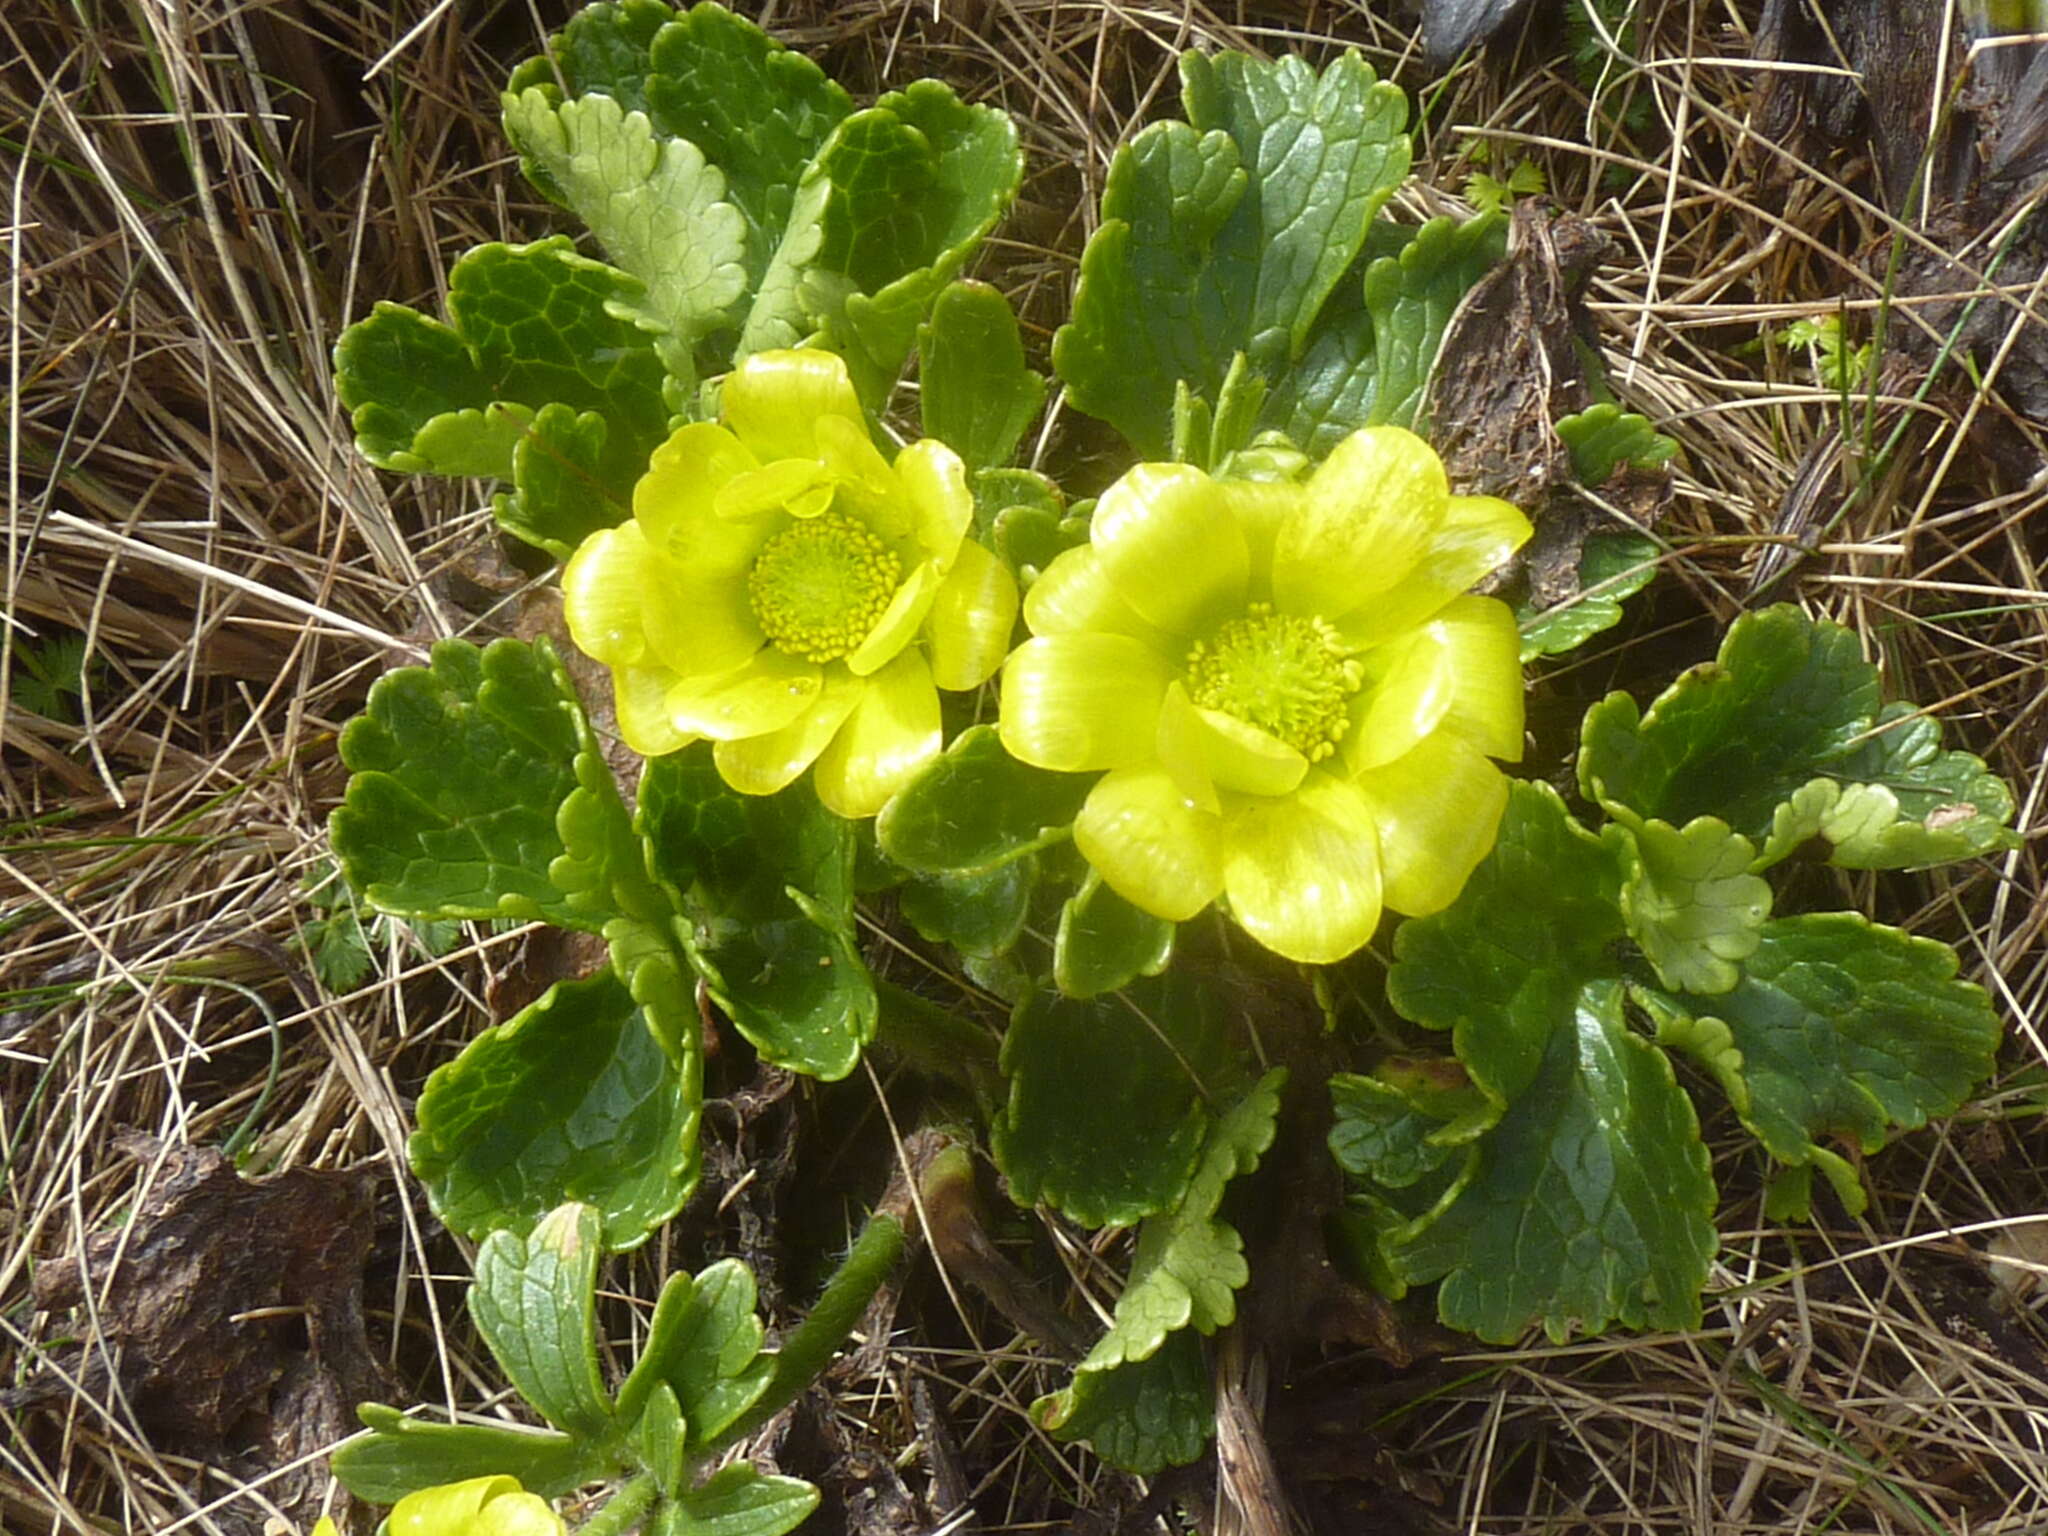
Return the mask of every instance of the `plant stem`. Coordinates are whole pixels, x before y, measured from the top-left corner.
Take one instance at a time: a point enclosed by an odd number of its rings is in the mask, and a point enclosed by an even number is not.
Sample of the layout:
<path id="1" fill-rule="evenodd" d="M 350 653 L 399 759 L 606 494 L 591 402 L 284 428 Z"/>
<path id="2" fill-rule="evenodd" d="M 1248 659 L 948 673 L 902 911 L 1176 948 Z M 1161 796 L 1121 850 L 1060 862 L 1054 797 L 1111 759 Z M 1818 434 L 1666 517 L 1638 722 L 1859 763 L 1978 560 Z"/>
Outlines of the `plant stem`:
<path id="1" fill-rule="evenodd" d="M 895 1217 L 878 1211 L 868 1219 L 848 1254 L 803 1322 L 784 1340 L 777 1355 L 775 1372 L 766 1391 L 756 1404 L 704 1448 L 708 1454 L 754 1432 L 792 1402 L 820 1375 L 847 1337 L 903 1253 L 905 1229 Z"/>
<path id="2" fill-rule="evenodd" d="M 577 1529 L 576 1536 L 621 1536 L 638 1524 L 652 1506 L 659 1493 L 659 1485 L 653 1473 L 642 1473 L 624 1484 L 597 1514 Z"/>

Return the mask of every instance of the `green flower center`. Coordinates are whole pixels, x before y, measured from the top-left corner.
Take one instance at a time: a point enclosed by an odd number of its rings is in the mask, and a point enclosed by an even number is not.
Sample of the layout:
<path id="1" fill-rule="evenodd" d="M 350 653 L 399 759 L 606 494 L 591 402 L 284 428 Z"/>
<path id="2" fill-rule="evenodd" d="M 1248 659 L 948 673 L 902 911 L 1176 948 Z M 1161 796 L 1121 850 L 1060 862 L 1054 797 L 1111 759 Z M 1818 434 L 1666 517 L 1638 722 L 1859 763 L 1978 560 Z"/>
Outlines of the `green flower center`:
<path id="1" fill-rule="evenodd" d="M 1332 755 L 1348 728 L 1348 703 L 1363 683 L 1363 670 L 1332 627 L 1322 619 L 1275 613 L 1268 604 L 1253 604 L 1242 617 L 1228 621 L 1190 649 L 1186 662 L 1186 686 L 1192 701 L 1268 732 L 1316 763 Z"/>
<path id="2" fill-rule="evenodd" d="M 798 521 L 765 543 L 748 576 L 749 599 L 756 618 L 772 644 L 785 653 L 818 664 L 838 659 L 856 650 L 882 616 L 900 584 L 901 559 L 868 529 L 841 515 L 830 513 Z"/>

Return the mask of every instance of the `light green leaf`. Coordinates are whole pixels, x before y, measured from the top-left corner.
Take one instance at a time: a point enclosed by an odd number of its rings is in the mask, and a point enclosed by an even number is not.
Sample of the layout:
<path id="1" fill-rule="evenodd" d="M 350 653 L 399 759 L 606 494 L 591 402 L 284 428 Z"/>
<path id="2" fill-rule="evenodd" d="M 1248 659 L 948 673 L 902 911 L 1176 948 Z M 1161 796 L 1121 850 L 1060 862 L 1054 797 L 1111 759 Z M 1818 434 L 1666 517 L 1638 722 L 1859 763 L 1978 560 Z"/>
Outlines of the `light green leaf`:
<path id="1" fill-rule="evenodd" d="M 1071 322 L 1055 337 L 1054 364 L 1076 407 L 1113 423 L 1144 457 L 1164 457 L 1178 384 L 1214 402 L 1233 357 L 1241 352 L 1268 381 L 1280 380 L 1305 353 L 1317 315 L 1359 252 L 1374 214 L 1407 172 L 1406 99 L 1353 54 L 1342 55 L 1319 75 L 1297 57 L 1266 64 L 1243 55 L 1187 53 L 1181 63 L 1186 122 L 1155 123 L 1117 153 L 1104 190 L 1100 226 L 1085 251 Z"/>
<path id="2" fill-rule="evenodd" d="M 558 810 L 579 787 L 578 763 L 602 762 L 570 680 L 546 642 L 498 640 L 484 650 L 452 639 L 435 645 L 430 668 L 409 668 L 387 675 L 372 688 L 365 710 L 341 734 L 341 754 L 352 775 L 344 802 L 329 819 L 332 843 L 350 884 L 380 910 L 413 917 L 542 919 L 595 932 L 618 910 L 602 872 L 585 871 L 572 891 L 557 887 L 549 870 L 568 852 L 557 824 Z"/>
<path id="3" fill-rule="evenodd" d="M 1096 776 L 1050 772 L 1017 762 L 1002 747 L 995 727 L 978 725 L 960 733 L 948 748 L 889 802 L 877 818 L 876 831 L 881 851 L 898 864 L 916 872 L 938 874 L 984 873 L 1065 838 Z"/>
<path id="4" fill-rule="evenodd" d="M 1068 997 L 1085 998 L 1122 988 L 1141 977 L 1158 975 L 1168 966 L 1177 925 L 1139 910 L 1103 883 L 1098 872 L 1091 869 L 1079 890 L 1062 907 L 1055 944 L 1053 976 L 1058 989 Z"/>
<path id="5" fill-rule="evenodd" d="M 1538 657 L 1565 653 L 1621 622 L 1623 600 L 1644 588 L 1655 575 L 1661 550 L 1654 540 L 1635 532 L 1607 531 L 1589 535 L 1581 550 L 1576 594 L 1549 609 L 1539 610 L 1526 603 L 1517 607 L 1516 616 L 1521 632 L 1521 659 L 1525 664 Z"/>
<path id="6" fill-rule="evenodd" d="M 689 920 L 688 954 L 718 1005 L 766 1060 L 831 1081 L 850 1073 L 874 1031 L 877 1013 L 873 981 L 858 951 L 852 914 L 854 841 L 851 825 L 827 813 L 805 781 L 770 797 L 743 796 L 726 787 L 716 770 L 707 744 L 649 761 L 640 786 L 638 824 L 655 874 L 678 890 Z"/>
<path id="7" fill-rule="evenodd" d="M 687 1488 L 686 1423 L 674 1391 L 663 1381 L 653 1387 L 632 1429 L 632 1440 L 642 1464 L 652 1473 L 662 1494 L 672 1499 Z"/>
<path id="8" fill-rule="evenodd" d="M 1940 723 L 1903 702 L 1882 709 L 1873 725 L 1874 734 L 1844 761 L 1828 765 L 1843 789 L 1818 830 L 1835 847 L 1829 861 L 1841 867 L 1867 869 L 1921 868 L 2020 846 L 2020 837 L 2008 826 L 2014 810 L 2011 792 L 2003 780 L 1988 771 L 1980 758 L 1961 750 L 1942 751 Z"/>
<path id="9" fill-rule="evenodd" d="M 1008 1101 L 991 1130 L 992 1153 L 1018 1204 L 1048 1203 L 1085 1226 L 1127 1225 L 1176 1203 L 1186 1191 L 1211 1119 L 1204 1100 L 1226 1086 L 1234 1068 L 1225 1040 L 1225 1019 L 1213 989 L 1170 975 L 1119 994 L 1083 1002 L 1036 995 L 1018 1007 L 1003 1043 L 1000 1066 L 1009 1084 Z"/>
<path id="10" fill-rule="evenodd" d="M 1553 427 L 1570 452 L 1574 474 L 1581 484 L 1596 490 L 1606 485 L 1617 469 L 1626 466 L 1643 472 L 1661 468 L 1678 452 L 1677 440 L 1655 431 L 1645 416 L 1624 411 L 1612 402 L 1600 402 L 1582 412 L 1558 418 Z"/>
<path id="11" fill-rule="evenodd" d="M 790 1477 L 763 1475 L 743 1461 L 720 1469 L 702 1485 L 688 1491 L 668 1506 L 655 1528 L 657 1536 L 780 1536 L 805 1522 L 820 1500 L 819 1490 L 806 1482 Z"/>
<path id="12" fill-rule="evenodd" d="M 1190 1331 L 1173 1334 L 1158 1351 L 1141 1361 L 1077 1375 L 1070 1387 L 1037 1399 L 1030 1408 L 1034 1421 L 1060 1441 L 1087 1441 L 1104 1462 L 1147 1478 L 1170 1466 L 1185 1465 L 1200 1456 L 1214 1428 L 1213 1393 L 1199 1337 Z"/>
<path id="13" fill-rule="evenodd" d="M 612 1460 L 587 1448 L 568 1434 L 493 1424 L 452 1424 L 413 1418 L 382 1404 L 363 1404 L 356 1411 L 368 1428 L 334 1450 L 330 1465 L 336 1478 L 356 1496 L 377 1504 L 393 1504 L 413 1491 L 482 1476 L 511 1475 L 526 1489 L 547 1498 L 559 1497 L 610 1472 Z"/>
<path id="14" fill-rule="evenodd" d="M 1950 947 L 1872 923 L 1857 913 L 1805 914 L 1768 923 L 1736 989 L 1717 997 L 1673 997 L 1671 1006 L 1726 1034 L 1719 1075 L 1741 1084 L 1733 1098 L 1743 1121 L 1775 1158 L 1792 1165 L 1807 1162 L 1829 1138 L 1874 1153 L 1894 1128 L 1913 1129 L 1956 1109 L 1992 1070 L 2001 1029 L 1997 1015 L 1983 989 L 1956 978 L 1958 959 Z"/>
<path id="15" fill-rule="evenodd" d="M 1043 405 L 1046 379 L 1027 367 L 1015 317 L 1001 291 L 980 283 L 955 281 L 940 294 L 919 334 L 920 411 L 924 432 L 954 448 L 971 471 L 1007 466 L 1024 432 Z"/>
<path id="16" fill-rule="evenodd" d="M 710 1266 L 695 1277 L 672 1275 L 660 1294 L 640 1358 L 619 1393 L 618 1412 L 621 1420 L 630 1419 L 658 1385 L 672 1393 L 684 1418 L 689 1446 L 699 1449 L 712 1441 L 762 1396 L 773 1374 L 774 1360 L 761 1354 L 764 1330 L 756 1313 L 756 1289 L 752 1272 L 738 1260 L 728 1259 Z"/>
<path id="17" fill-rule="evenodd" d="M 602 1212 L 606 1247 L 631 1248 L 682 1207 L 696 1181 L 698 1099 L 694 1053 L 685 1057 L 689 1071 L 679 1071 L 671 1053 L 694 1051 L 695 1018 L 653 1018 L 609 969 L 585 980 L 560 983 L 512 1020 L 482 1032 L 457 1059 L 432 1073 L 416 1108 L 418 1127 L 409 1144 L 409 1158 L 441 1219 L 452 1229 L 475 1237 L 497 1228 L 526 1233 L 544 1213 L 570 1200 L 588 1201 Z"/>
<path id="18" fill-rule="evenodd" d="M 479 1247 L 469 1302 L 472 1320 L 514 1388 L 555 1427 L 593 1440 L 612 1428 L 612 1408 L 598 1367 L 594 1307 L 602 1218 L 594 1207 L 571 1203 L 549 1212 L 526 1237 L 509 1230 L 493 1230 Z"/>
<path id="19" fill-rule="evenodd" d="M 1738 963 L 1755 951 L 1773 899 L 1769 885 L 1750 871 L 1754 855 L 1752 843 L 1716 818 L 1700 816 L 1680 830 L 1661 820 L 1627 818 L 1606 835 L 1619 851 L 1628 875 L 1621 892 L 1621 907 L 1630 932 L 1667 987 L 1700 994 L 1719 994 L 1733 988 L 1742 974 Z"/>
<path id="20" fill-rule="evenodd" d="M 688 140 L 659 136 L 644 113 L 629 111 L 612 97 L 597 94 L 561 101 L 558 92 L 532 87 L 503 96 L 503 125 L 534 185 L 580 216 L 617 265 L 643 282 L 644 297 L 619 311 L 657 337 L 667 370 L 687 386 L 696 378 L 690 352 L 697 341 L 732 320 L 734 308 L 746 290 L 745 219 L 725 198 L 725 176 Z"/>

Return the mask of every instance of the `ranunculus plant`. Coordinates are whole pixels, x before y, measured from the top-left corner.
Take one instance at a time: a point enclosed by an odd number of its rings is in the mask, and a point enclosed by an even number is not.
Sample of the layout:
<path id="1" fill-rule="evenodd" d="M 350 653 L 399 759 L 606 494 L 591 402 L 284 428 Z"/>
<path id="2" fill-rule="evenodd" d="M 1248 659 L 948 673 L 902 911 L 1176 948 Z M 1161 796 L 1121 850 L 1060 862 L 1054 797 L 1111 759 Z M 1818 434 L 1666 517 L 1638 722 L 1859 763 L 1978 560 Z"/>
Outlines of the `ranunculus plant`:
<path id="1" fill-rule="evenodd" d="M 759 1499 L 763 1532 L 809 1507 L 730 1468 L 695 1482 L 759 1385 L 751 1347 L 719 1381 L 647 1365 L 668 1339 L 659 1307 L 642 1361 L 611 1394 L 580 1345 L 538 1372 L 497 1294 L 515 1271 L 587 1332 L 589 1255 L 644 1242 L 694 1190 L 706 1003 L 768 1061 L 834 1081 L 874 1042 L 966 1086 L 1010 1196 L 1088 1227 L 1136 1229 L 1126 1284 L 1069 1384 L 1033 1405 L 1041 1427 L 1142 1474 L 1198 1456 L 1214 1424 L 1203 1339 L 1233 1325 L 1254 1261 L 1227 1202 L 1283 1135 L 1350 1179 L 1336 1247 L 1355 1278 L 1395 1295 L 1431 1283 L 1444 1320 L 1487 1337 L 1696 1323 L 1715 1243 L 1713 1179 L 1679 1058 L 1696 1064 L 1774 1166 L 1773 1210 L 1802 1212 L 1814 1169 L 1852 1207 L 1862 1194 L 1848 1157 L 1959 1106 L 1990 1067 L 1998 1019 L 1946 947 L 1845 913 L 1801 911 L 1767 876 L 1798 848 L 1848 869 L 1915 869 L 2012 847 L 2006 787 L 1907 705 L 1885 702 L 1852 634 L 1786 607 L 1748 616 L 1646 712 L 1619 694 L 1589 712 L 1576 760 L 1579 803 L 1504 770 L 1524 757 L 1524 665 L 1610 627 L 1661 557 L 1650 529 L 1612 524 L 1551 555 L 1577 582 L 1555 601 L 1514 569 L 1540 508 L 1457 492 L 1430 441 L 1429 381 L 1453 312 L 1505 253 L 1498 215 L 1403 226 L 1382 211 L 1409 169 L 1405 98 L 1362 61 L 1184 57 L 1183 120 L 1153 123 L 1117 154 L 1052 360 L 1068 405 L 1114 426 L 1130 448 L 1092 500 L 1014 458 L 1047 393 L 1003 298 L 956 275 L 1018 186 L 1013 125 L 927 81 L 859 109 L 821 73 L 716 6 L 632 0 L 587 9 L 512 79 L 504 121 L 534 184 L 587 223 L 603 259 L 560 239 L 478 249 L 453 268 L 445 321 L 384 304 L 342 339 L 336 373 L 363 452 L 388 469 L 493 477 L 501 527 L 560 560 L 566 641 L 609 669 L 610 711 L 589 711 L 550 640 L 451 641 L 377 683 L 340 747 L 352 775 L 331 839 L 354 898 L 408 918 L 541 921 L 602 936 L 611 962 L 483 1031 L 425 1084 L 410 1159 L 442 1221 L 481 1242 L 476 1319 L 553 1437 L 424 1424 L 381 1409 L 338 1464 L 358 1493 L 471 1520 L 553 1519 L 528 1503 L 600 1477 L 682 1511 L 654 1529 L 755 1531 L 702 1501 Z M 1544 450 L 1563 487 L 1667 486 L 1673 443 L 1604 395 L 1597 371 Z M 1003 1005 L 1000 1021 L 876 981 L 863 923 Z M 612 720 L 638 764 L 629 804 L 593 723 Z M 914 352 L 916 426 L 882 413 Z M 722 1326 L 758 1343 L 750 1311 L 712 1299 Z"/>

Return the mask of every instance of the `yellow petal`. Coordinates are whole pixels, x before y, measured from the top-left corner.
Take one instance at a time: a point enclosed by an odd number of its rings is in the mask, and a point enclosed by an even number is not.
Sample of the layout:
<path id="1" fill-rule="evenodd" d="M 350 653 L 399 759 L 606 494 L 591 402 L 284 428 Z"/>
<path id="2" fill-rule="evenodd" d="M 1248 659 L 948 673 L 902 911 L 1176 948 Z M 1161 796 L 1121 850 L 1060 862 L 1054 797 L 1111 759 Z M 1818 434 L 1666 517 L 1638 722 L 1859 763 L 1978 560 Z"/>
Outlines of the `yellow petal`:
<path id="1" fill-rule="evenodd" d="M 911 530 L 922 549 L 946 567 L 960 547 L 973 518 L 973 497 L 968 485 L 965 466 L 953 450 L 936 440 L 926 439 L 910 444 L 899 453 L 893 467 L 911 518 Z"/>
<path id="2" fill-rule="evenodd" d="M 1445 729 L 1430 736 L 1404 757 L 1358 776 L 1353 782 L 1378 827 L 1388 906 L 1410 915 L 1428 915 L 1450 905 L 1494 843 L 1508 797 L 1507 780 L 1498 768 L 1460 735 Z"/>
<path id="3" fill-rule="evenodd" d="M 1300 785 L 1310 766 L 1305 755 L 1264 730 L 1217 710 L 1198 707 L 1195 712 L 1200 729 L 1197 739 L 1205 768 L 1214 784 L 1222 790 L 1255 795 L 1275 796 L 1291 793 Z"/>
<path id="4" fill-rule="evenodd" d="M 1019 608 L 1018 590 L 1008 567 L 976 541 L 959 542 L 952 569 L 946 575 L 926 622 L 926 637 L 935 684 L 943 690 L 957 691 L 975 688 L 992 677 L 1009 650 Z"/>
<path id="5" fill-rule="evenodd" d="M 722 673 L 681 677 L 669 688 L 665 701 L 669 719 L 675 730 L 717 740 L 732 740 L 779 730 L 801 716 L 821 690 L 820 666 L 789 656 L 772 646 L 764 648 L 743 665 Z"/>
<path id="6" fill-rule="evenodd" d="M 465 1536 L 480 1510 L 494 1496 L 522 1492 L 519 1482 L 510 1476 L 500 1475 L 472 1479 L 420 1490 L 399 1499 L 387 1519 L 388 1536 Z"/>
<path id="7" fill-rule="evenodd" d="M 1423 440 L 1402 428 L 1364 428 L 1343 440 L 1305 484 L 1300 504 L 1287 515 L 1278 533 L 1272 568 L 1274 602 L 1284 612 L 1336 619 L 1395 589 L 1410 576 L 1442 525 L 1449 503 L 1448 483 L 1441 463 Z"/>
<path id="8" fill-rule="evenodd" d="M 746 662 L 766 641 L 753 613 L 744 576 L 688 567 L 652 551 L 640 567 L 641 589 L 640 615 L 651 657 L 680 674 L 723 672 Z"/>
<path id="9" fill-rule="evenodd" d="M 681 426 L 654 454 L 633 492 L 634 517 L 651 543 L 678 560 L 693 564 L 708 552 L 699 541 L 708 536 L 715 542 L 731 532 L 720 527 L 714 508 L 718 490 L 735 478 L 752 472 L 760 466 L 754 455 L 725 429 L 707 422 Z M 704 530 L 679 543 L 680 529 Z"/>
<path id="10" fill-rule="evenodd" d="M 1439 725 L 1451 707 L 1457 687 L 1446 633 L 1425 625 L 1367 653 L 1359 659 L 1366 680 L 1352 706 L 1351 725 L 1339 750 L 1345 766 L 1352 773 L 1377 766 L 1403 755 Z"/>
<path id="11" fill-rule="evenodd" d="M 331 1517 L 323 1515 L 316 1522 L 312 1529 L 311 1536 L 340 1536 Z"/>
<path id="12" fill-rule="evenodd" d="M 666 702 L 669 689 L 678 681 L 678 675 L 664 665 L 613 668 L 614 710 L 622 741 L 642 757 L 660 756 L 688 745 L 700 738 L 677 729 L 671 722 Z"/>
<path id="13" fill-rule="evenodd" d="M 853 677 L 843 666 L 826 666 L 820 692 L 805 713 L 779 730 L 748 738 L 716 742 L 713 758 L 725 783 L 743 794 L 770 795 L 789 785 L 814 763 L 841 727 L 867 687 L 866 680 Z"/>
<path id="14" fill-rule="evenodd" d="M 1525 688 L 1520 658 L 1520 634 L 1511 608 L 1494 598 L 1463 596 L 1446 605 L 1429 626 L 1442 634 L 1452 660 L 1453 698 L 1444 722 L 1489 755 L 1509 762 L 1520 762 L 1524 748 Z"/>
<path id="15" fill-rule="evenodd" d="M 1119 596 L 1144 619 L 1176 636 L 1199 635 L 1242 609 L 1246 599 L 1249 559 L 1245 538 L 1213 480 L 1187 465 L 1143 464 L 1126 473 L 1099 500 L 1091 521 L 1090 539 L 1103 574 Z"/>
<path id="16" fill-rule="evenodd" d="M 833 813 L 853 820 L 872 816 L 939 752 L 941 739 L 940 705 L 924 657 L 916 650 L 908 650 L 864 683 L 852 712 L 817 761 L 814 782 L 821 800 Z"/>
<path id="17" fill-rule="evenodd" d="M 592 533 L 579 545 L 562 572 L 564 620 L 577 647 L 596 660 L 613 667 L 636 664 L 646 656 L 647 638 L 642 619 L 642 569 L 652 553 L 636 524 L 630 523 Z"/>
<path id="18" fill-rule="evenodd" d="M 1367 803 L 1351 786 L 1319 771 L 1310 771 L 1295 795 L 1276 798 L 1247 798 L 1231 809 L 1225 831 L 1224 882 L 1234 919 L 1258 942 L 1286 958 L 1312 964 L 1335 963 L 1369 941 L 1382 911 L 1381 870 L 1377 831 Z"/>
<path id="19" fill-rule="evenodd" d="M 1348 644 L 1372 646 L 1431 617 L 1447 603 L 1503 564 L 1531 535 L 1531 525 L 1519 509 L 1499 498 L 1452 496 L 1444 520 L 1414 570 L 1399 585 L 1343 617 L 1336 625 Z"/>
<path id="20" fill-rule="evenodd" d="M 898 655 L 923 626 L 936 599 L 942 581 L 930 561 L 918 565 L 898 587 L 889 604 L 859 646 L 845 658 L 847 666 L 857 676 L 870 675 Z"/>
<path id="21" fill-rule="evenodd" d="M 1164 655 L 1184 653 L 1187 643 L 1143 619 L 1111 586 L 1094 549 L 1086 545 L 1060 552 L 1044 569 L 1024 596 L 1022 610 L 1027 625 L 1035 636 L 1089 632 L 1109 632 L 1133 636 Z"/>
<path id="22" fill-rule="evenodd" d="M 1222 809 L 1215 784 L 1209 773 L 1204 748 L 1205 727 L 1181 680 L 1170 681 L 1163 695 L 1155 737 L 1155 752 L 1159 764 L 1173 779 L 1184 797 L 1196 808 L 1214 815 Z"/>
<path id="23" fill-rule="evenodd" d="M 1018 760 L 1056 771 L 1088 771 L 1141 765 L 1153 757 L 1160 704 L 1171 673 L 1164 659 L 1135 639 L 1114 634 L 1073 634 L 1035 638 L 1012 653 L 1002 673 L 999 731 L 1005 748 Z"/>
<path id="24" fill-rule="evenodd" d="M 870 526 L 875 533 L 891 541 L 905 538 L 912 531 L 913 519 L 901 483 L 875 445 L 862 421 L 827 415 L 816 422 L 817 455 L 826 473 L 838 487 L 838 504 Z"/>
<path id="25" fill-rule="evenodd" d="M 537 1495 L 521 1492 L 494 1497 L 484 1508 L 476 1524 L 470 1528 L 469 1536 L 563 1536 L 566 1527 L 548 1503 Z"/>
<path id="26" fill-rule="evenodd" d="M 739 439 L 763 460 L 817 456 L 815 425 L 818 419 L 833 415 L 863 425 L 865 419 L 844 362 L 836 355 L 819 349 L 762 351 L 749 356 L 724 382 L 720 396 L 721 416 Z"/>
<path id="27" fill-rule="evenodd" d="M 1289 482 L 1226 480 L 1216 482 L 1229 512 L 1238 525 L 1247 547 L 1250 577 L 1248 600 L 1254 602 L 1272 601 L 1272 566 L 1280 527 L 1289 513 L 1300 504 L 1306 492 L 1302 486 Z"/>
<path id="28" fill-rule="evenodd" d="M 830 506 L 837 487 L 822 465 L 814 457 L 774 460 L 756 469 L 734 476 L 718 489 L 712 504 L 715 517 L 728 523 L 745 523 L 785 513 L 799 517 L 816 517 Z"/>
<path id="29" fill-rule="evenodd" d="M 1149 767 L 1108 773 L 1091 790 L 1073 827 L 1076 847 L 1113 890 L 1142 910 L 1169 921 L 1187 921 L 1206 907 L 1222 889 L 1222 820 L 1192 805 L 1164 769 Z"/>

